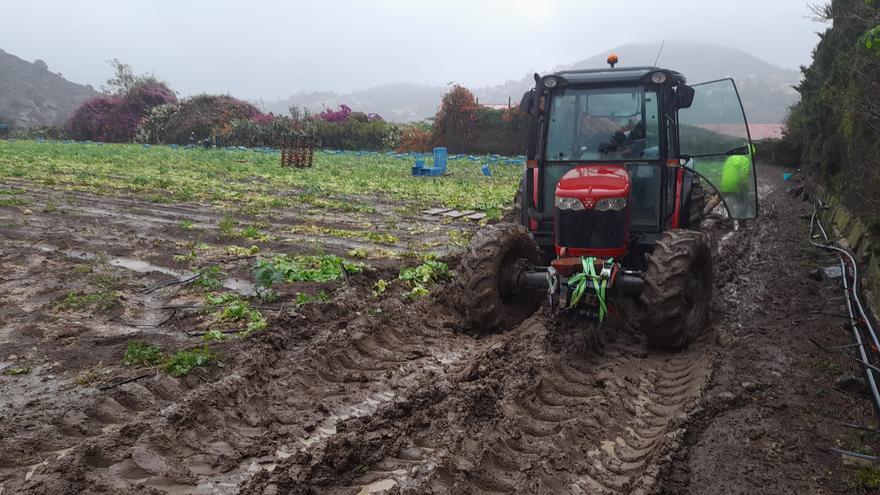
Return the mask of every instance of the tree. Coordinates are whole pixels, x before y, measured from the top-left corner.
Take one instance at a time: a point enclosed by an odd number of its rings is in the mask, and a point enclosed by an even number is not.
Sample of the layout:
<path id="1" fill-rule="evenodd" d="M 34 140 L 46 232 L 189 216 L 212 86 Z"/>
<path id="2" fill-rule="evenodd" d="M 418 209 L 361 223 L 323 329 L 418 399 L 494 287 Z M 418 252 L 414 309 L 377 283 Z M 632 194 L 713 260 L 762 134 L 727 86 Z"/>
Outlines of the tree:
<path id="1" fill-rule="evenodd" d="M 469 149 L 476 137 L 477 105 L 475 96 L 466 88 L 456 84 L 448 93 L 444 95 L 440 107 L 434 121 L 433 130 L 434 141 L 439 146 L 446 146 L 452 151 L 463 151 Z"/>

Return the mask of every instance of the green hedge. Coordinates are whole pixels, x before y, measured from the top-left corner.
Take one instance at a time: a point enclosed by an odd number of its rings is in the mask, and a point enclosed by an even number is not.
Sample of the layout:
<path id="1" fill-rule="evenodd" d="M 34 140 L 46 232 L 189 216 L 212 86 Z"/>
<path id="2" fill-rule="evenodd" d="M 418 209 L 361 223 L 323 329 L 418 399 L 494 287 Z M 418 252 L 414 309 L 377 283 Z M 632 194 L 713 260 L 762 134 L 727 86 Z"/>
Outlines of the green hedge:
<path id="1" fill-rule="evenodd" d="M 825 31 L 813 53 L 813 63 L 803 69 L 804 79 L 797 88 L 801 95 L 801 101 L 793 106 L 788 121 L 786 139 L 789 149 L 800 151 L 803 169 L 832 188 L 850 210 L 861 212 L 870 226 L 880 231 L 880 97 L 880 45 L 873 40 L 880 22 L 880 2 L 872 0 L 834 0 L 825 6 L 823 13 L 827 20 L 833 21 L 832 27 Z"/>

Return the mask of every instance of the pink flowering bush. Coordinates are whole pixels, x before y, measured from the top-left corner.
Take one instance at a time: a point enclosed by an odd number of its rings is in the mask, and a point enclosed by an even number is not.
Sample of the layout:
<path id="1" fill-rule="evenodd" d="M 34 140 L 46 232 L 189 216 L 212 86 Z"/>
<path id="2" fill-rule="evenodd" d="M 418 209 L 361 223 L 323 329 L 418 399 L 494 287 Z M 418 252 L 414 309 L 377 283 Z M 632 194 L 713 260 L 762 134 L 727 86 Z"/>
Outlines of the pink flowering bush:
<path id="1" fill-rule="evenodd" d="M 352 113 L 352 109 L 347 105 L 343 104 L 339 106 L 339 111 L 334 111 L 330 109 L 326 109 L 319 113 L 318 117 L 325 122 L 341 123 L 347 120 Z"/>
<path id="2" fill-rule="evenodd" d="M 86 101 L 71 115 L 65 126 L 66 133 L 73 139 L 109 142 L 129 142 L 133 139 L 142 119 L 154 107 L 176 101 L 176 96 L 166 85 L 154 80 L 146 80 L 130 88 L 123 96 L 99 96 Z"/>

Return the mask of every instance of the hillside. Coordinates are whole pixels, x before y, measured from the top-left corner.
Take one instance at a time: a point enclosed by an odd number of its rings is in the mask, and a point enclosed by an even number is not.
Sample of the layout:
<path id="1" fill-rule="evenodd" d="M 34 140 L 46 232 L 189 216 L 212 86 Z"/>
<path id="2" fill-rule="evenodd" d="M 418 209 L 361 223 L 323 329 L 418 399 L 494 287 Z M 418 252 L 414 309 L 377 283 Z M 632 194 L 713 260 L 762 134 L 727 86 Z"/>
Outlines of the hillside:
<path id="1" fill-rule="evenodd" d="M 38 60 L 31 63 L 0 49 L 0 121 L 11 124 L 16 127 L 26 127 L 40 125 L 62 125 L 75 109 L 84 101 L 98 94 L 91 86 L 76 84 L 68 81 L 58 74 L 50 72 L 45 62 Z"/>
<path id="2" fill-rule="evenodd" d="M 684 72 L 692 83 L 733 76 L 740 89 L 747 115 L 752 124 L 774 124 L 782 122 L 789 106 L 797 101 L 798 95 L 792 87 L 798 83 L 800 75 L 797 70 L 780 68 L 742 51 L 724 46 L 700 43 L 667 42 L 657 65 Z M 345 94 L 331 93 L 301 93 L 281 102 L 263 103 L 267 110 L 285 113 L 290 103 L 316 110 L 345 103 L 359 110 L 377 113 L 393 121 L 420 120 L 434 115 L 446 87 L 414 84 L 392 84 Z M 586 59 L 555 69 L 604 68 L 606 55 L 614 51 L 620 56 L 621 66 L 651 65 L 656 57 L 659 46 L 650 44 L 628 44 L 605 51 Z M 495 86 L 472 89 L 483 103 L 506 103 L 510 97 L 515 104 L 523 93 L 533 85 L 532 75 L 528 74 L 517 80 L 512 80 Z M 539 67 L 541 63 L 529 63 Z M 555 70 L 548 67 L 545 72 Z"/>

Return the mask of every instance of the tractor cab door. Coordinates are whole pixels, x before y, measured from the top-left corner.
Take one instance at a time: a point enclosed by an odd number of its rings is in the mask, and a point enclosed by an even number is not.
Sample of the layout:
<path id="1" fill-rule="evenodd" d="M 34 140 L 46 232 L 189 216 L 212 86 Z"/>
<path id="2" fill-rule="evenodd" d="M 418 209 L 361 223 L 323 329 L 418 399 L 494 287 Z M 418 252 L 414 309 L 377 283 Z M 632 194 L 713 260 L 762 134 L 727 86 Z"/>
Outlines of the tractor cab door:
<path id="1" fill-rule="evenodd" d="M 711 185 L 721 197 L 731 218 L 738 219 L 748 219 L 757 217 L 757 187 L 753 148 L 746 119 L 738 92 L 733 80 L 729 78 L 691 86 L 695 92 L 691 106 L 678 111 L 679 148 L 681 156 L 691 158 L 686 166 L 691 167 Z"/>

